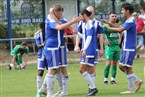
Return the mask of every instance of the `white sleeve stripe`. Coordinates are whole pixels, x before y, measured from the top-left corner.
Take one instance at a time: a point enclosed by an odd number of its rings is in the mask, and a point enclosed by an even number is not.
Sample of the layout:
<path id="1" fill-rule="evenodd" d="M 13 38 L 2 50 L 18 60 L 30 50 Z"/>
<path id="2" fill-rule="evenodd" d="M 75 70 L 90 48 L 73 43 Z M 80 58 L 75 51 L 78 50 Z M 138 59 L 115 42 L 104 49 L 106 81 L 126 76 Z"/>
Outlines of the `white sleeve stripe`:
<path id="1" fill-rule="evenodd" d="M 92 36 L 87 36 L 86 42 L 85 42 L 83 50 L 86 50 L 90 44 L 91 40 L 92 40 Z"/>

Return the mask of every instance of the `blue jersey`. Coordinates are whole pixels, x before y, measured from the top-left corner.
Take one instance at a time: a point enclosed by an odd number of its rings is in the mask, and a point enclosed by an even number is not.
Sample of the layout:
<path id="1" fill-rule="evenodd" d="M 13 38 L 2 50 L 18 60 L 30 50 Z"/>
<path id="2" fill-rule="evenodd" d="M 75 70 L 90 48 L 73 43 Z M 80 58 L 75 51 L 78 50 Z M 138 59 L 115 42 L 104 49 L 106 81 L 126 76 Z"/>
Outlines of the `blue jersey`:
<path id="1" fill-rule="evenodd" d="M 60 33 L 60 39 L 61 43 L 60 46 L 65 46 L 64 35 L 64 30 L 61 30 Z M 66 19 L 60 19 L 61 23 L 63 24 L 67 22 Z"/>
<path id="2" fill-rule="evenodd" d="M 125 28 L 126 31 L 124 31 L 124 36 L 123 45 L 122 43 L 123 50 L 128 51 L 135 51 L 136 49 L 136 28 L 135 19 L 132 17 L 131 16 L 128 20 L 127 19 L 123 25 L 122 23 L 122 27 Z"/>
<path id="3" fill-rule="evenodd" d="M 94 28 L 95 26 L 95 30 L 98 36 L 98 33 L 99 34 L 103 34 L 103 30 L 101 22 L 95 19 L 93 21 Z M 98 37 L 97 38 L 97 46 L 96 44 L 97 47 L 96 48 L 98 52 Z"/>
<path id="4" fill-rule="evenodd" d="M 60 45 L 60 31 L 56 29 L 56 25 L 57 27 L 58 23 L 50 17 L 50 15 L 48 15 L 45 22 L 45 27 L 46 37 L 45 36 L 46 40 L 45 48 L 52 50 L 50 49 L 58 49 Z"/>
<path id="5" fill-rule="evenodd" d="M 94 26 L 95 25 L 93 25 L 91 20 L 89 20 L 85 25 L 85 30 L 83 38 L 83 49 L 84 47 L 84 43 L 86 43 L 86 40 L 88 36 L 92 36 L 92 38 L 90 43 L 87 49 L 86 50 L 86 57 L 95 57 L 96 55 L 96 43 L 97 45 L 96 39 L 97 33 L 96 35 L 96 30 Z"/>
<path id="6" fill-rule="evenodd" d="M 44 44 L 45 38 L 45 33 L 41 33 L 43 32 L 40 30 L 36 32 L 34 38 L 35 36 L 36 45 L 40 45 Z M 42 57 L 43 49 L 44 48 L 40 48 L 38 51 L 38 58 L 41 58 Z"/>

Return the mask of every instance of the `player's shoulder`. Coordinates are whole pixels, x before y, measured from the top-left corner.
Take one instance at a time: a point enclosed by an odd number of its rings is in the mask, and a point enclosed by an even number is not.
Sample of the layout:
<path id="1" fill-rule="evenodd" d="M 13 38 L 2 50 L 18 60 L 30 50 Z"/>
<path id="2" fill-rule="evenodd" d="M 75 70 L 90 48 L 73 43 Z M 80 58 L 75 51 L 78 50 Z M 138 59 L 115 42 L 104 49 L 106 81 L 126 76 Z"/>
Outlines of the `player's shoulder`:
<path id="1" fill-rule="evenodd" d="M 126 23 L 134 23 L 135 21 L 136 20 L 132 17 L 131 17 L 124 22 Z"/>
<path id="2" fill-rule="evenodd" d="M 93 23 L 92 22 L 94 21 L 90 20 L 86 23 L 85 29 L 86 28 L 87 29 L 91 29 L 93 27 Z"/>
<path id="3" fill-rule="evenodd" d="M 38 30 L 34 35 L 35 40 L 36 39 L 40 37 L 41 31 L 42 30 Z"/>
<path id="4" fill-rule="evenodd" d="M 66 18 L 62 18 L 61 20 L 60 18 L 60 21 L 65 22 L 67 22 L 67 19 Z"/>
<path id="5" fill-rule="evenodd" d="M 53 20 L 49 14 L 46 18 L 46 23 L 51 22 L 56 22 L 54 19 Z"/>

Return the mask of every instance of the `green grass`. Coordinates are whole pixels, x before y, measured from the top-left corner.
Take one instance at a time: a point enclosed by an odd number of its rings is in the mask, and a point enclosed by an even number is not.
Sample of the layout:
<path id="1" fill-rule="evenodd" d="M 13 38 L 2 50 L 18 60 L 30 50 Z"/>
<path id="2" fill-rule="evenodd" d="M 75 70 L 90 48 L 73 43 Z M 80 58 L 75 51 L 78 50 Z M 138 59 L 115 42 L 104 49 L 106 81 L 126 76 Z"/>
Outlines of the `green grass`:
<path id="1" fill-rule="evenodd" d="M 36 65 L 31 65 L 33 66 L 28 66 L 28 68 L 24 70 L 20 70 L 10 71 L 5 68 L 1 68 L 0 71 L 0 97 L 35 97 L 36 91 L 36 78 L 37 72 Z M 144 91 L 144 86 L 142 86 L 140 90 L 137 93 L 129 95 L 122 95 L 119 93 L 128 89 L 128 86 L 127 79 L 124 73 L 123 73 L 118 69 L 116 81 L 117 81 L 117 84 L 115 85 L 111 85 L 109 82 L 109 85 L 104 85 L 103 82 L 103 70 L 105 62 L 101 62 L 96 66 L 97 70 L 97 75 L 96 84 L 99 91 L 98 95 L 97 93 L 96 96 L 97 97 L 144 97 L 145 92 Z M 79 65 L 75 64 L 69 64 L 68 68 L 69 78 L 69 96 L 67 97 L 86 97 L 84 96 L 88 91 L 87 86 L 88 88 L 87 82 L 86 82 L 78 71 L 79 69 Z M 145 62 L 145 61 L 141 60 L 135 60 L 134 63 L 134 70 L 135 74 L 143 80 L 144 80 L 143 69 Z M 57 82 L 55 82 L 55 92 L 57 89 Z M 44 95 L 43 97 L 45 97 Z"/>

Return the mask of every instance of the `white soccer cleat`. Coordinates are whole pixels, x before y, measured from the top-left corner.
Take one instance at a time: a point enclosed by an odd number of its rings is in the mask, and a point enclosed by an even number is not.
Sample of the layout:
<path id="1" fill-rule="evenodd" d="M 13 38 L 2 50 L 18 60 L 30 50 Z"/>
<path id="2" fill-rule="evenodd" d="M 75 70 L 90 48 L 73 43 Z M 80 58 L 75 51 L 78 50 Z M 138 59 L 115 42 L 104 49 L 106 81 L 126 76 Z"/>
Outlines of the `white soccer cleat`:
<path id="1" fill-rule="evenodd" d="M 68 92 L 62 92 L 58 95 L 63 96 L 68 96 Z"/>
<path id="2" fill-rule="evenodd" d="M 47 95 L 47 88 L 45 87 L 41 87 L 38 92 L 41 94 Z"/>
<path id="3" fill-rule="evenodd" d="M 131 90 L 129 90 L 127 91 L 121 92 L 121 94 L 133 94 L 135 92 Z"/>

